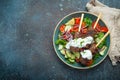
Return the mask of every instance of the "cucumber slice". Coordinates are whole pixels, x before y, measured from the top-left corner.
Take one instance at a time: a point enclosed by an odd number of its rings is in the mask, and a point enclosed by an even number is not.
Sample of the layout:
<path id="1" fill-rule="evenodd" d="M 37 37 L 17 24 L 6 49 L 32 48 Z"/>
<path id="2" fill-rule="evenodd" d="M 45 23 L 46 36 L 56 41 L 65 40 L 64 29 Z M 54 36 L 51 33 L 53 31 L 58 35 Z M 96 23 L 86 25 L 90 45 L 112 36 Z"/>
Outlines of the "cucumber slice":
<path id="1" fill-rule="evenodd" d="M 76 58 L 80 58 L 80 54 L 81 53 L 77 52 L 72 53 L 74 54 Z"/>
<path id="2" fill-rule="evenodd" d="M 66 53 L 67 57 L 71 59 L 75 59 L 75 55 L 71 53 L 68 51 L 66 51 Z"/>
<path id="3" fill-rule="evenodd" d="M 68 58 L 70 58 L 72 54 L 67 50 L 66 49 L 66 54 Z"/>
<path id="4" fill-rule="evenodd" d="M 63 49 L 63 45 L 59 44 L 58 49 L 59 50 Z"/>
<path id="5" fill-rule="evenodd" d="M 72 63 L 74 63 L 76 61 L 73 59 L 67 59 Z"/>
<path id="6" fill-rule="evenodd" d="M 62 49 L 60 50 L 61 54 L 65 55 L 65 51 L 66 50 Z"/>
<path id="7" fill-rule="evenodd" d="M 72 53 L 70 59 L 75 59 L 75 55 L 73 54 Z"/>
<path id="8" fill-rule="evenodd" d="M 103 56 L 107 48 L 106 46 L 103 46 L 100 52 L 98 53 L 102 56 Z"/>
<path id="9" fill-rule="evenodd" d="M 68 57 L 65 53 L 65 57 L 67 60 Z"/>
<path id="10" fill-rule="evenodd" d="M 95 41 L 97 43 L 101 40 L 98 38 L 96 38 Z"/>

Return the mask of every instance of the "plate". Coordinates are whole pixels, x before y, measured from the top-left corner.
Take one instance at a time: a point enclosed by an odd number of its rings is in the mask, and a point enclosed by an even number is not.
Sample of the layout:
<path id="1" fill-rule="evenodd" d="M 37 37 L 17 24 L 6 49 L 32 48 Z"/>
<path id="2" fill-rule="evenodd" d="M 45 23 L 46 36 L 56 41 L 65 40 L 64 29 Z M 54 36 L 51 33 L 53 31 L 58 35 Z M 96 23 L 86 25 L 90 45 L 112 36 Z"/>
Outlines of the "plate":
<path id="1" fill-rule="evenodd" d="M 107 48 L 106 51 L 105 51 L 103 56 L 101 56 L 95 60 L 93 64 L 90 66 L 83 66 L 79 63 L 76 62 L 72 64 L 67 62 L 67 61 L 64 56 L 65 55 L 62 55 L 58 49 L 58 45 L 55 44 L 55 42 L 58 38 L 58 34 L 61 32 L 59 31 L 60 25 L 64 24 L 71 19 L 75 17 L 81 17 L 81 14 L 84 13 L 84 17 L 88 17 L 92 19 L 92 21 L 95 21 L 97 18 L 98 17 L 94 14 L 87 12 L 81 11 L 77 11 L 79 12 L 74 12 L 67 15 L 59 21 L 59 22 L 56 27 L 54 31 L 53 38 L 53 45 L 56 53 L 60 60 L 66 64 L 67 65 L 73 68 L 80 69 L 88 69 L 94 67 L 99 64 L 105 59 L 108 54 L 110 45 L 110 34 L 106 37 L 106 41 L 107 39 L 106 44 Z M 99 21 L 100 25 L 105 26 L 106 26 L 106 25 L 103 20 L 100 19 Z"/>

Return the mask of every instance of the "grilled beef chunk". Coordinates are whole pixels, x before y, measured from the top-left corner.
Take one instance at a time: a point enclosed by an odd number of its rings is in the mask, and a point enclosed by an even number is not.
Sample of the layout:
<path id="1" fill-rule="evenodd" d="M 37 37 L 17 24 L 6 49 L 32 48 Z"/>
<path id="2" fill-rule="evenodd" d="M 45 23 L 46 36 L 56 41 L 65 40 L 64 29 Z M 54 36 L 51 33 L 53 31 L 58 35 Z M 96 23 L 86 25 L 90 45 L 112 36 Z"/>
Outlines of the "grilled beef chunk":
<path id="1" fill-rule="evenodd" d="M 97 31 L 91 27 L 88 28 L 88 33 L 86 33 L 90 35 L 88 36 L 93 36 L 93 38 L 95 34 L 96 36 L 97 32 Z"/>
<path id="2" fill-rule="evenodd" d="M 80 52 L 84 50 L 85 49 L 87 48 L 81 48 L 70 46 L 70 51 L 75 52 Z"/>
<path id="3" fill-rule="evenodd" d="M 92 44 L 91 45 L 89 49 L 91 50 L 91 51 L 93 55 L 96 53 L 98 53 L 98 48 L 97 48 L 95 43 L 94 43 Z"/>
<path id="4" fill-rule="evenodd" d="M 85 47 L 81 48 L 70 46 L 70 51 L 75 52 L 80 52 L 84 50 L 88 49 L 92 52 L 93 56 L 95 53 L 98 53 L 98 48 L 97 48 L 95 43 L 91 44 L 87 44 Z"/>
<path id="5" fill-rule="evenodd" d="M 89 44 L 88 44 L 83 48 L 85 49 L 89 49 L 91 45 Z"/>
<path id="6" fill-rule="evenodd" d="M 74 37 L 75 38 L 84 38 L 90 36 L 94 37 L 95 33 L 96 35 L 97 33 L 91 26 L 90 28 L 89 26 L 88 31 L 86 34 L 79 32 L 75 32 Z"/>
<path id="7" fill-rule="evenodd" d="M 77 47 L 70 46 L 70 51 L 75 52 L 79 52 L 81 50 Z"/>
<path id="8" fill-rule="evenodd" d="M 92 58 L 91 60 L 85 59 L 81 57 L 80 56 L 80 61 L 79 62 L 84 66 L 90 66 L 93 62 Z"/>
<path id="9" fill-rule="evenodd" d="M 80 32 L 75 32 L 74 37 L 75 38 L 84 38 L 88 36 L 87 34 L 84 34 Z"/>
<path id="10" fill-rule="evenodd" d="M 80 63 L 84 66 L 86 66 L 88 60 L 81 57 L 80 58 Z"/>

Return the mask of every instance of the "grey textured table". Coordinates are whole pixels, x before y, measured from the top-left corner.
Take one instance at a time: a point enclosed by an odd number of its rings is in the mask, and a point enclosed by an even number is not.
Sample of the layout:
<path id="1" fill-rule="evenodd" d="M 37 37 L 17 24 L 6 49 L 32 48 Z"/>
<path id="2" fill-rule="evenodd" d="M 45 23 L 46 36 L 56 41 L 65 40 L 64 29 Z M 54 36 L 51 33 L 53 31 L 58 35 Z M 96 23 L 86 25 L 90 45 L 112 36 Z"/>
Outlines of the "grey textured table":
<path id="1" fill-rule="evenodd" d="M 0 0 L 0 80 L 120 80 L 120 64 L 118 64 L 118 66 L 113 67 L 108 57 L 99 65 L 94 68 L 87 70 L 80 70 L 74 69 L 66 65 L 61 61 L 60 60 L 55 53 L 52 43 L 52 37 L 54 29 L 59 20 L 66 15 L 72 12 L 82 10 L 86 10 L 85 7 L 86 3 L 90 0 Z M 112 7 L 120 8 L 120 0 L 102 0 L 100 1 Z"/>

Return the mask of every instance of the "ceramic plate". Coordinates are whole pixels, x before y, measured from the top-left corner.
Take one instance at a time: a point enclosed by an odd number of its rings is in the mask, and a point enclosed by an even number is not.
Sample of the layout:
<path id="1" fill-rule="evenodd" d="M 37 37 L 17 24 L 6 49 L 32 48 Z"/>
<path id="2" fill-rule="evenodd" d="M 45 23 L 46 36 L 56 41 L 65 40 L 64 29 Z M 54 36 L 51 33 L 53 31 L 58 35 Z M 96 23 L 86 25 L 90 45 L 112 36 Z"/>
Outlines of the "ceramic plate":
<path id="1" fill-rule="evenodd" d="M 106 43 L 107 49 L 104 54 L 105 55 L 101 56 L 95 60 L 93 64 L 91 66 L 87 67 L 83 66 L 79 63 L 76 62 L 72 64 L 67 62 L 64 56 L 65 55 L 62 55 L 58 49 L 58 45 L 55 44 L 55 42 L 58 38 L 58 34 L 60 33 L 59 29 L 60 25 L 64 24 L 71 19 L 75 17 L 81 17 L 81 14 L 84 13 L 84 17 L 88 17 L 92 19 L 92 21 L 95 21 L 97 18 L 97 16 L 93 14 L 86 12 L 81 11 L 77 12 L 74 12 L 70 14 L 69 14 L 60 20 L 60 21 L 57 25 L 54 31 L 53 38 L 53 44 L 55 51 L 57 55 L 60 59 L 62 61 L 69 66 L 74 68 L 81 69 L 88 69 L 94 67 L 102 62 L 106 57 L 108 53 L 110 45 L 110 35 L 107 36 L 106 41 L 107 39 Z M 104 22 L 101 20 L 99 20 L 100 25 L 105 26 L 106 26 Z"/>

